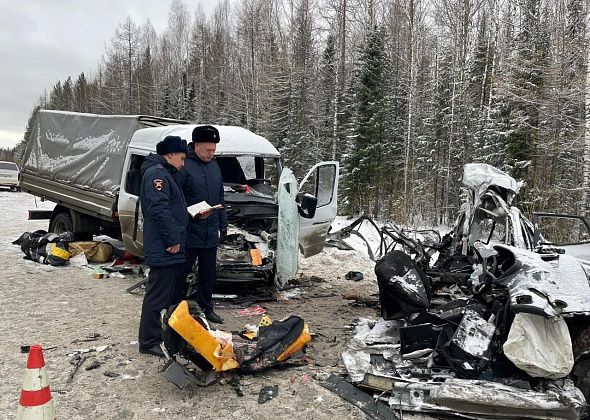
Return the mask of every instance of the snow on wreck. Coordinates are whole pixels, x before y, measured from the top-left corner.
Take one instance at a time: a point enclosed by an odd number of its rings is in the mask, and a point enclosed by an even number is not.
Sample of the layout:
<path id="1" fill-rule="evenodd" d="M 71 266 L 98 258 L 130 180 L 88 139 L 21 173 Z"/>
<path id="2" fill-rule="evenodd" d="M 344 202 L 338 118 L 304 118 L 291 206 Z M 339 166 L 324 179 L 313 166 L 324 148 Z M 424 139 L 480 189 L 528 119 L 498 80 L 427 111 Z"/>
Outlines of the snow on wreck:
<path id="1" fill-rule="evenodd" d="M 467 418 L 580 418 L 587 415 L 590 378 L 588 351 L 590 340 L 590 288 L 585 271 L 577 260 L 554 247 L 535 240 L 535 228 L 513 203 L 521 185 L 506 173 L 486 164 L 467 164 L 464 168 L 462 196 L 464 200 L 452 231 L 436 242 L 390 224 L 382 227 L 380 250 L 387 250 L 374 266 L 378 281 L 381 318 L 377 320 L 361 319 L 355 326 L 355 331 L 341 356 L 348 373 L 347 379 L 330 377 L 328 387 L 351 401 L 355 398 L 338 379 L 370 393 L 375 399 L 359 405 L 384 417 L 395 418 L 398 412 L 421 412 L 436 416 L 459 416 Z"/>

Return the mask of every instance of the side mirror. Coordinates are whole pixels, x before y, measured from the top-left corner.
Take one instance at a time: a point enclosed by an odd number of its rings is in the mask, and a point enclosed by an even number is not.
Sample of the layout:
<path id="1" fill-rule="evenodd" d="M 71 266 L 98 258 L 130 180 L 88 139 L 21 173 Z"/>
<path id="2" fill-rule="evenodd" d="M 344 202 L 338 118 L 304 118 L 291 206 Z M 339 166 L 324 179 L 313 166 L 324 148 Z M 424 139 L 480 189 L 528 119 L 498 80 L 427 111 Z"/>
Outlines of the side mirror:
<path id="1" fill-rule="evenodd" d="M 299 213 L 302 217 L 310 219 L 314 217 L 316 212 L 317 204 L 317 198 L 314 196 L 308 193 L 298 196 L 298 209 Z"/>

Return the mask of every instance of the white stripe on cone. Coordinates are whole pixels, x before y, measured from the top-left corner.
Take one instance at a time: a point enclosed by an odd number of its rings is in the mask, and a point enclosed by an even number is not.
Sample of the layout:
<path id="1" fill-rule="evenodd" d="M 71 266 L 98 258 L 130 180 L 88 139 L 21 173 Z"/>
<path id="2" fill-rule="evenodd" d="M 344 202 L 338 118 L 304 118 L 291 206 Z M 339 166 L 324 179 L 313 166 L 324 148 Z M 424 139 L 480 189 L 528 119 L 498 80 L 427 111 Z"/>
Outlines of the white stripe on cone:
<path id="1" fill-rule="evenodd" d="M 46 387 L 49 385 L 49 382 L 45 367 L 36 369 L 27 368 L 25 376 L 24 383 L 22 389 L 26 391 L 37 391 Z"/>
<path id="2" fill-rule="evenodd" d="M 16 420 L 55 420 L 56 416 L 53 401 L 51 397 L 44 405 L 25 407 L 19 404 L 16 417 Z M 25 375 L 22 391 L 34 392 L 38 391 L 49 386 L 49 381 L 45 366 L 38 368 L 26 368 Z"/>
<path id="3" fill-rule="evenodd" d="M 19 406 L 17 413 L 16 420 L 55 420 L 56 416 L 53 404 L 53 400 L 51 400 L 42 406 L 28 407 Z"/>

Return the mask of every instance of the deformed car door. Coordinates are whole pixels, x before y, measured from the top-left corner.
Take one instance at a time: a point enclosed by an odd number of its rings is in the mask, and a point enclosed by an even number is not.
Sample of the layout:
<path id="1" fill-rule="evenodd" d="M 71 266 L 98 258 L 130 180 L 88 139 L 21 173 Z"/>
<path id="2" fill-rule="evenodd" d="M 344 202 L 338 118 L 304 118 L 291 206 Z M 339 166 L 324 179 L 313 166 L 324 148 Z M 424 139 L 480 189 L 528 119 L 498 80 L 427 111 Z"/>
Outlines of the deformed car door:
<path id="1" fill-rule="evenodd" d="M 292 171 L 288 168 L 284 168 L 281 173 L 278 188 L 278 219 L 277 242 L 275 265 L 276 263 L 275 283 L 279 289 L 283 288 L 287 283 L 294 278 L 298 267 L 298 234 L 299 225 L 298 210 L 296 200 L 298 189 L 297 181 Z"/>
<path id="2" fill-rule="evenodd" d="M 570 255 L 578 259 L 586 266 L 590 266 L 590 225 L 584 217 L 576 215 L 533 212 L 533 222 L 535 229 L 535 243 L 538 245 L 550 244 L 564 249 L 566 254 Z"/>
<path id="3" fill-rule="evenodd" d="M 339 163 L 336 161 L 326 161 L 314 165 L 302 181 L 299 188 L 300 194 L 305 193 L 309 193 L 317 198 L 317 204 L 315 215 L 311 218 L 306 218 L 299 215 L 299 243 L 300 249 L 305 257 L 313 256 L 322 251 L 329 229 L 337 214 L 337 197 L 339 170 Z"/>

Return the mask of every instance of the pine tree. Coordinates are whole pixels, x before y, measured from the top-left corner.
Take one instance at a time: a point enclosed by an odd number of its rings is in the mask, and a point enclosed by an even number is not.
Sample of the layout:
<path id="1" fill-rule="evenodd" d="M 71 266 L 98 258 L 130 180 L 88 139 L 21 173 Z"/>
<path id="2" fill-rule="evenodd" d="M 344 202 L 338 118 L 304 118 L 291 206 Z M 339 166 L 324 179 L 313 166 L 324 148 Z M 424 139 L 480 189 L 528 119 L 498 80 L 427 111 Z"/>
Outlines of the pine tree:
<path id="1" fill-rule="evenodd" d="M 346 175 L 342 182 L 349 199 L 347 211 L 353 214 L 363 212 L 378 215 L 380 206 L 384 198 L 382 194 L 385 178 L 382 155 L 386 148 L 388 128 L 387 110 L 385 106 L 389 61 L 385 51 L 385 31 L 381 28 L 375 27 L 368 35 L 366 46 L 360 58 L 358 105 L 354 130 L 354 138 L 343 163 Z"/>

